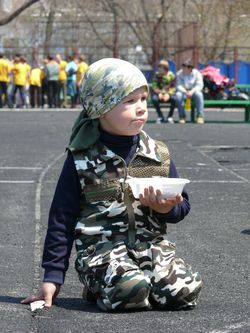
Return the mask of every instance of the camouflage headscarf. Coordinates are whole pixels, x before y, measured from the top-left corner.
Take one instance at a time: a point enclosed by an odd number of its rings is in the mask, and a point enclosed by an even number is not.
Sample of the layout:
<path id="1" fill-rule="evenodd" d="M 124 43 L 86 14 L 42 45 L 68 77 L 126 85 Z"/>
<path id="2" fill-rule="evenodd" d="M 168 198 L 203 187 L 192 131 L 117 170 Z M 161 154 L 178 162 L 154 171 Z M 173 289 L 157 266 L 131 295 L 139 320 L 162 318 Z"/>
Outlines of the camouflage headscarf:
<path id="1" fill-rule="evenodd" d="M 139 88 L 145 86 L 148 90 L 148 85 L 145 77 L 143 74 L 137 67 L 126 61 L 114 58 L 105 58 L 90 65 L 81 83 L 80 92 L 80 97 L 83 107 L 83 109 L 76 121 L 73 127 L 68 148 L 72 151 L 85 149 L 94 144 L 99 139 L 99 117 L 109 111 L 122 101 L 128 94 Z"/>

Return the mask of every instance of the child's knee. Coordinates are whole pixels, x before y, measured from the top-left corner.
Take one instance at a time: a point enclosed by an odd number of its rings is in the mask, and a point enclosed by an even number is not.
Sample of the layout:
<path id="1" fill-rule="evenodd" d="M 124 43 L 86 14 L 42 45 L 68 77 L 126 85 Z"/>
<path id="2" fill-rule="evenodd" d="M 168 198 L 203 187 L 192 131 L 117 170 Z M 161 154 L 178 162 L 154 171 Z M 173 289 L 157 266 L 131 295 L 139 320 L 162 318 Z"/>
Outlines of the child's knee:
<path id="1" fill-rule="evenodd" d="M 147 308 L 149 307 L 149 303 L 148 299 L 150 291 L 150 286 L 144 275 L 133 271 L 129 271 L 119 278 L 113 286 L 109 286 L 105 287 L 100 298 L 98 299 L 97 303 L 100 308 L 105 311 L 118 311 L 134 309 Z"/>
<path id="2" fill-rule="evenodd" d="M 161 285 L 154 285 L 150 296 L 150 300 L 153 306 L 163 308 L 178 309 L 188 307 L 190 308 L 195 306 L 201 290 L 203 283 L 198 273 L 194 273 L 191 282 L 189 279 L 188 283 L 185 279 L 179 279 L 174 282 L 176 283 Z"/>

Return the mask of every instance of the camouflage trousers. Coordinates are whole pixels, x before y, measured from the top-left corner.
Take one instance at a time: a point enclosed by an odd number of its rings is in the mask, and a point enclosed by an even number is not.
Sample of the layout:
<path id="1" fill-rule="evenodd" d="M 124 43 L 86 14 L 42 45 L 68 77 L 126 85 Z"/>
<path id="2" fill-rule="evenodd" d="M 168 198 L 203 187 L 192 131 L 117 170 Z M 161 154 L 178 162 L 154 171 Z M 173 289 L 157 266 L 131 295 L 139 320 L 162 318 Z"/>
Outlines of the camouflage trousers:
<path id="1" fill-rule="evenodd" d="M 175 245 L 166 240 L 155 243 L 145 242 L 135 245 L 133 249 L 128 248 L 124 243 L 114 247 L 108 255 L 109 261 L 99 265 L 86 265 L 86 263 L 95 262 L 95 254 L 93 254 L 91 260 L 86 260 L 82 267 L 77 268 L 80 280 L 88 291 L 92 293 L 96 301 L 99 308 L 104 311 L 119 311 L 156 308 L 174 310 L 184 308 L 191 308 L 195 306 L 203 283 L 199 273 L 194 273 L 189 265 L 185 264 L 182 259 L 175 257 Z M 101 256 L 97 255 L 97 263 Z"/>

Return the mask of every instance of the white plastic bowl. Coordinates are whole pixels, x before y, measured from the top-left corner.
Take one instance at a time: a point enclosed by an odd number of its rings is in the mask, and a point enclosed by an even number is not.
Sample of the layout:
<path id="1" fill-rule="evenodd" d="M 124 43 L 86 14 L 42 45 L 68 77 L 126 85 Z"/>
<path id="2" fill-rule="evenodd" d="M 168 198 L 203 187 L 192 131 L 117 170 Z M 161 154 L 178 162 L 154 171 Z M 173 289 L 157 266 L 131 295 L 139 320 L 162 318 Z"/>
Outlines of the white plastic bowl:
<path id="1" fill-rule="evenodd" d="M 144 194 L 144 188 L 149 188 L 147 187 L 151 186 L 156 190 L 160 190 L 162 194 L 162 198 L 171 198 L 182 192 L 185 185 L 186 184 L 190 182 L 190 180 L 181 178 L 175 178 L 157 177 L 153 177 L 151 178 L 130 178 L 126 180 L 126 183 L 128 183 L 132 190 L 133 194 L 134 197 L 138 199 L 139 198 L 139 194 Z"/>

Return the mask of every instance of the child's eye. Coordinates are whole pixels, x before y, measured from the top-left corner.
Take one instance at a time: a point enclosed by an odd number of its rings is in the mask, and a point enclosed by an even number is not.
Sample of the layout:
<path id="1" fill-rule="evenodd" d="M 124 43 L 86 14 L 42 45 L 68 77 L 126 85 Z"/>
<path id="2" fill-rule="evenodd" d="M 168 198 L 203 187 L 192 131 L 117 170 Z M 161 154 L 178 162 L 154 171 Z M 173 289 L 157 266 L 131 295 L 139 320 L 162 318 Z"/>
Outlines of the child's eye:
<path id="1" fill-rule="evenodd" d="M 134 103 L 134 99 L 128 99 L 130 100 L 126 100 L 125 103 Z"/>

